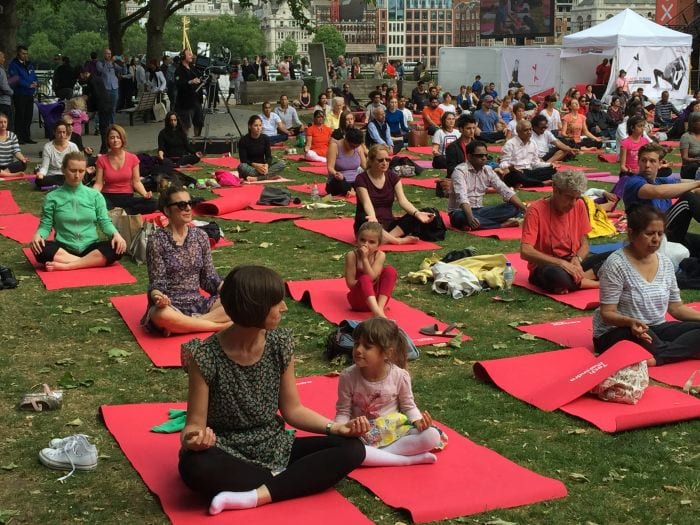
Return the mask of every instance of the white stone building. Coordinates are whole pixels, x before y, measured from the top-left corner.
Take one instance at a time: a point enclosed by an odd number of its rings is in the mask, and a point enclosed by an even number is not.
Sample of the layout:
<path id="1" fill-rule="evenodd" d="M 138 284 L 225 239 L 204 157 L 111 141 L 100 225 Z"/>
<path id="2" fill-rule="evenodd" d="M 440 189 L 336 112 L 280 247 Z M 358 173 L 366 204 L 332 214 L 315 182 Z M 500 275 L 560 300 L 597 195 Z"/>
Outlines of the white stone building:
<path id="1" fill-rule="evenodd" d="M 299 23 L 293 17 L 290 8 L 284 0 L 269 0 L 269 2 L 260 2 L 254 9 L 254 14 L 260 21 L 265 38 L 265 47 L 271 63 L 276 63 L 278 58 L 276 53 L 277 49 L 288 36 L 292 37 L 297 45 L 297 55 L 302 56 L 308 56 L 308 44 L 313 40 L 313 35 L 301 28 Z M 307 18 L 311 19 L 313 15 L 305 9 L 304 13 Z"/>
<path id="2" fill-rule="evenodd" d="M 655 18 L 656 0 L 636 1 L 602 0 L 573 0 L 570 13 L 570 32 L 573 33 L 583 30 L 611 18 L 626 8 L 630 8 L 639 14 L 652 20 Z"/>

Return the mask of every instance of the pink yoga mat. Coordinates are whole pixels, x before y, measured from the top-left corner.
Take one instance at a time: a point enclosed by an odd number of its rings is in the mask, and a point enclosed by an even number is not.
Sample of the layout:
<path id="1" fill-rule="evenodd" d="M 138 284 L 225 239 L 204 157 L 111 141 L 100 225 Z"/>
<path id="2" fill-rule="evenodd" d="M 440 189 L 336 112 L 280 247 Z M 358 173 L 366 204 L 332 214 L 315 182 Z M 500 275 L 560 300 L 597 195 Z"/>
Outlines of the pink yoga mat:
<path id="1" fill-rule="evenodd" d="M 419 159 L 421 158 L 408 152 L 402 151 L 398 153 L 397 153 L 393 156 L 398 157 L 408 158 L 414 160 Z"/>
<path id="2" fill-rule="evenodd" d="M 163 434 L 150 432 L 151 427 L 166 420 L 169 408 L 186 408 L 185 403 L 153 403 L 109 406 L 102 406 L 101 411 L 107 428 L 114 437 L 127 458 L 142 478 L 149 489 L 158 496 L 164 511 L 174 525 L 209 525 L 237 523 L 248 525 L 271 525 L 301 523 L 308 525 L 327 525 L 331 515 L 334 525 L 364 525 L 373 523 L 335 490 L 331 489 L 313 496 L 266 505 L 256 509 L 228 511 L 215 516 L 207 515 L 209 501 L 193 493 L 181 482 L 177 468 L 179 444 L 179 434 Z"/>
<path id="3" fill-rule="evenodd" d="M 557 164 L 557 167 L 558 171 L 568 170 L 579 171 L 583 171 L 585 172 L 594 170 L 596 169 L 588 166 L 575 165 L 567 164 Z"/>
<path id="4" fill-rule="evenodd" d="M 515 285 L 545 296 L 578 309 L 587 310 L 596 308 L 599 304 L 599 289 L 586 289 L 564 294 L 550 294 L 528 282 L 529 272 L 527 268 L 527 262 L 523 260 L 517 252 L 505 254 L 507 260 L 511 262 L 516 271 L 514 283 Z"/>
<path id="5" fill-rule="evenodd" d="M 109 298 L 113 305 L 124 321 L 139 345 L 157 367 L 181 367 L 180 346 L 194 338 L 205 339 L 213 332 L 204 332 L 192 334 L 174 334 L 168 337 L 148 332 L 141 327 L 140 322 L 146 311 L 147 303 L 146 294 L 119 296 Z"/>
<path id="6" fill-rule="evenodd" d="M 327 167 L 322 165 L 318 166 L 301 166 L 296 169 L 302 172 L 309 173 L 326 176 L 328 175 Z"/>
<path id="7" fill-rule="evenodd" d="M 592 182 L 603 183 L 609 183 L 614 184 L 619 181 L 619 176 L 607 174 L 602 176 L 590 177 L 590 175 L 598 175 L 596 174 L 592 174 L 588 173 L 585 175 L 589 176 L 589 180 Z"/>
<path id="8" fill-rule="evenodd" d="M 259 185 L 279 183 L 287 182 L 291 182 L 293 180 L 288 178 L 280 177 L 276 177 L 278 178 L 271 179 L 251 181 L 244 181 L 243 184 L 246 185 Z"/>
<path id="9" fill-rule="evenodd" d="M 539 475 L 518 465 L 489 449 L 478 445 L 443 424 L 435 422 L 448 436 L 449 444 L 445 450 L 437 453 L 438 460 L 435 464 L 404 467 L 358 468 L 349 475 L 375 494 L 387 504 L 393 507 L 407 509 L 415 523 L 422 523 L 465 516 L 500 508 L 509 508 L 567 496 L 566 487 L 559 481 Z M 309 377 L 297 380 L 300 397 L 305 405 L 328 417 L 334 417 L 337 394 L 337 378 Z"/>
<path id="10" fill-rule="evenodd" d="M 363 320 L 372 317 L 371 312 L 360 312 L 351 310 L 346 298 L 348 289 L 344 279 L 322 279 L 318 280 L 298 281 L 290 281 L 286 283 L 288 293 L 294 300 L 303 302 L 332 323 L 337 324 L 346 319 Z M 411 338 L 417 346 L 449 341 L 450 337 L 431 336 L 420 334 L 419 327 L 436 325 L 442 330 L 447 325 L 423 312 L 393 298 L 389 302 L 386 311 L 387 316 L 395 321 Z M 469 340 L 469 336 L 464 336 L 462 340 Z"/>
<path id="11" fill-rule="evenodd" d="M 39 218 L 29 213 L 21 213 L 14 215 L 0 215 L 0 234 L 22 244 L 27 244 L 31 241 L 39 226 Z"/>
<path id="12" fill-rule="evenodd" d="M 200 160 L 204 163 L 215 166 L 228 168 L 232 169 L 236 169 L 240 164 L 240 160 L 237 158 L 229 156 L 222 157 L 204 157 Z"/>
<path id="13" fill-rule="evenodd" d="M 547 411 L 559 409 L 586 420 L 605 431 L 614 432 L 700 417 L 700 400 L 679 392 L 658 387 L 649 387 L 637 405 L 627 405 L 603 401 L 586 394 L 590 389 L 617 370 L 634 362 L 648 358 L 650 354 L 634 343 L 624 341 L 618 344 L 599 357 L 595 357 L 587 348 L 575 348 L 479 362 L 474 365 L 475 376 L 483 380 L 489 380 L 514 397 Z M 662 390 L 663 394 L 655 394 L 654 390 Z"/>
<path id="14" fill-rule="evenodd" d="M 293 154 L 291 155 L 286 155 L 283 157 L 285 160 L 296 161 L 308 162 L 313 165 L 325 165 L 325 162 L 314 161 L 306 159 L 304 154 Z"/>
<path id="15" fill-rule="evenodd" d="M 594 180 L 602 178 L 606 178 L 612 175 L 610 172 L 605 172 L 589 171 L 585 173 L 585 174 L 588 179 L 590 179 Z M 619 178 L 619 175 L 615 177 Z"/>
<path id="16" fill-rule="evenodd" d="M 415 164 L 419 167 L 427 169 L 432 169 L 432 161 L 430 160 L 414 160 Z"/>
<path id="17" fill-rule="evenodd" d="M 351 245 L 355 243 L 355 236 L 353 230 L 354 219 L 350 218 L 332 218 L 330 219 L 298 220 L 294 221 L 294 225 L 300 228 L 327 236 L 331 238 Z M 442 248 L 439 245 L 425 241 L 418 241 L 418 243 L 397 245 L 387 244 L 382 245 L 381 249 L 384 251 L 403 251 L 438 250 Z"/>
<path id="18" fill-rule="evenodd" d="M 414 178 L 401 178 L 402 184 L 406 186 L 414 186 L 429 189 L 435 190 L 436 182 L 440 179 L 436 177 L 431 178 L 418 179 Z"/>
<path id="19" fill-rule="evenodd" d="M 49 272 L 44 269 L 43 266 L 38 264 L 33 254 L 29 248 L 24 248 L 23 252 L 45 286 L 47 290 L 92 286 L 105 286 L 134 283 L 138 280 L 132 275 L 118 262 L 106 267 L 90 268 L 66 271 L 55 271 Z"/>
<path id="20" fill-rule="evenodd" d="M 490 152 L 498 153 L 502 152 L 502 145 L 488 145 L 487 147 L 487 151 Z"/>
<path id="21" fill-rule="evenodd" d="M 0 190 L 0 215 L 10 215 L 19 214 L 21 210 L 14 200 L 14 199 L 10 190 Z"/>

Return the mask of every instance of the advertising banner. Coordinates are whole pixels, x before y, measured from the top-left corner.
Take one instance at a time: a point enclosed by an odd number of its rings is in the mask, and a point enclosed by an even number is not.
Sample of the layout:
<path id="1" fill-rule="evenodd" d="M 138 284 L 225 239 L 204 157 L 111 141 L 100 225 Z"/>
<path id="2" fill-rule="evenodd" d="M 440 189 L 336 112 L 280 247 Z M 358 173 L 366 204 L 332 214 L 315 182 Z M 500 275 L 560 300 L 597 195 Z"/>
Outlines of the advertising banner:
<path id="1" fill-rule="evenodd" d="M 502 52 L 501 67 L 501 83 L 499 93 L 504 94 L 511 88 L 523 87 L 530 96 L 547 93 L 559 89 L 560 79 L 560 49 L 556 48 L 504 48 Z"/>
<path id="2" fill-rule="evenodd" d="M 688 92 L 689 78 L 689 62 L 690 48 L 684 47 L 623 47 L 618 50 L 619 68 L 626 70 L 631 92 L 639 87 L 644 88 L 644 94 L 652 98 L 660 98 L 662 91 L 669 90 L 671 100 L 685 98 Z"/>

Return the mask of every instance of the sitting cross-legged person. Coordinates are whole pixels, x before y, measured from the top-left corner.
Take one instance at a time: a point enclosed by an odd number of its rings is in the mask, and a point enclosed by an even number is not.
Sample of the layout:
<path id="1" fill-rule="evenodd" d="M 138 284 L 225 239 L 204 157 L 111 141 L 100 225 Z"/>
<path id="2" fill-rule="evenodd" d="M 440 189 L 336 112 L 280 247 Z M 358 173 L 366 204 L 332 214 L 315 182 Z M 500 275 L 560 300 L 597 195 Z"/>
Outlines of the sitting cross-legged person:
<path id="1" fill-rule="evenodd" d="M 469 230 L 486 229 L 518 225 L 518 218 L 526 209 L 515 192 L 504 183 L 487 163 L 488 156 L 486 143 L 477 140 L 470 142 L 467 146 L 467 160 L 456 167 L 452 174 L 452 190 L 449 196 L 448 212 L 451 225 L 456 228 Z M 505 202 L 499 205 L 483 206 L 483 198 L 489 186 L 496 188 Z"/>
<path id="2" fill-rule="evenodd" d="M 224 310 L 218 296 L 223 282 L 213 265 L 209 239 L 204 231 L 191 225 L 193 214 L 191 197 L 184 188 L 172 185 L 160 192 L 158 204 L 160 210 L 169 219 L 166 227 L 157 229 L 149 237 L 147 247 L 147 263 L 149 279 L 147 311 L 141 322 L 146 330 L 165 334 L 219 331 L 230 326 L 231 322 Z M 199 290 L 209 293 L 206 297 Z"/>
<path id="3" fill-rule="evenodd" d="M 542 161 L 539 156 L 537 146 L 531 139 L 532 135 L 532 125 L 530 121 L 522 120 L 516 126 L 517 136 L 509 139 L 503 147 L 501 155 L 500 169 L 504 172 L 503 180 L 508 186 L 537 187 L 549 185 L 556 170 L 551 163 Z"/>
<path id="4" fill-rule="evenodd" d="M 272 106 L 269 101 L 265 101 L 262 106 L 263 112 L 258 115 L 262 123 L 262 133 L 267 136 L 271 145 L 286 141 L 293 133 L 287 129 L 278 114 L 272 112 Z"/>
<path id="5" fill-rule="evenodd" d="M 238 171 L 241 178 L 250 182 L 275 178 L 280 178 L 279 172 L 285 168 L 285 163 L 281 160 L 275 161 L 272 156 L 269 137 L 262 133 L 263 126 L 261 117 L 258 115 L 252 115 L 248 121 L 248 133 L 239 140 L 238 147 L 238 152 L 240 160 Z"/>
<path id="6" fill-rule="evenodd" d="M 100 192 L 83 185 L 87 166 L 85 158 L 82 153 L 76 151 L 67 153 L 63 158 L 62 165 L 64 185 L 46 195 L 39 227 L 31 242 L 31 248 L 38 262 L 44 265 L 48 271 L 81 269 L 85 268 L 107 266 L 119 259 L 126 249 L 126 243 L 110 220 L 105 200 Z M 110 241 L 99 241 L 96 228 L 97 224 Z M 46 240 L 53 229 L 55 233 L 55 240 Z"/>
<path id="7" fill-rule="evenodd" d="M 590 255 L 587 235 L 591 228 L 585 202 L 580 198 L 587 188 L 587 179 L 582 172 L 567 170 L 554 175 L 552 196 L 532 202 L 526 212 L 523 227 L 520 252 L 522 259 L 528 262 L 529 282 L 550 293 L 566 293 L 584 288 L 599 288 L 597 273 L 610 252 L 603 254 Z"/>
<path id="8" fill-rule="evenodd" d="M 544 162 L 555 162 L 573 159 L 578 154 L 578 150 L 571 147 L 557 139 L 555 135 L 548 129 L 548 124 L 547 117 L 541 113 L 532 118 L 531 123 L 533 132 L 530 140 L 537 146 L 538 156 Z"/>

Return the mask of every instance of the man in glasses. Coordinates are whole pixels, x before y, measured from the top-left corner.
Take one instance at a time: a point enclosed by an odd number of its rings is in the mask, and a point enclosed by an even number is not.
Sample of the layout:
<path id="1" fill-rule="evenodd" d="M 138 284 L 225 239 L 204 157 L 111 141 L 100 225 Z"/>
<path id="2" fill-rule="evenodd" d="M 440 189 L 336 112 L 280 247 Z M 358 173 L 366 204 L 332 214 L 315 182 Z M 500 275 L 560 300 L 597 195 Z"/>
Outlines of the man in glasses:
<path id="1" fill-rule="evenodd" d="M 538 187 L 549 185 L 556 170 L 552 164 L 541 160 L 539 156 L 536 144 L 531 140 L 532 134 L 532 123 L 527 120 L 521 120 L 516 127 L 517 135 L 506 142 L 502 150 L 500 167 L 504 181 L 508 186 Z"/>
<path id="2" fill-rule="evenodd" d="M 486 143 L 475 139 L 466 145 L 467 160 L 456 167 L 452 173 L 452 190 L 449 197 L 448 208 L 448 213 L 451 225 L 456 228 L 466 230 L 488 229 L 518 225 L 519 219 L 525 210 L 525 206 L 520 200 L 514 190 L 507 186 L 487 163 L 488 156 Z M 494 187 L 503 198 L 504 203 L 491 206 L 483 206 L 483 198 L 488 187 Z"/>

